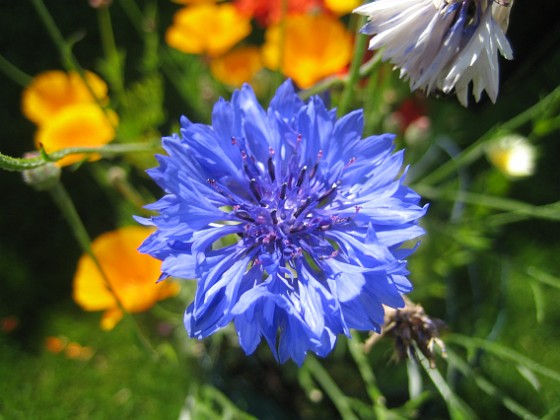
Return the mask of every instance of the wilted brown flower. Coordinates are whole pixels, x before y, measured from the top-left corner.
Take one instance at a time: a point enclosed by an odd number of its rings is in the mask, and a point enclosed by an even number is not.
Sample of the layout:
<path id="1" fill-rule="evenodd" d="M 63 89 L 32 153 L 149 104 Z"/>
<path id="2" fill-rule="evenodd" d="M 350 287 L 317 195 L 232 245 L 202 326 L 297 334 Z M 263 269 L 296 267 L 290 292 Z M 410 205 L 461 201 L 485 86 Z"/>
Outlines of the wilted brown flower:
<path id="1" fill-rule="evenodd" d="M 435 346 L 439 347 L 443 357 L 446 355 L 445 345 L 439 337 L 441 332 L 446 326 L 442 320 L 433 318 L 426 314 L 422 306 L 405 299 L 406 304 L 404 308 L 396 309 L 385 307 L 385 319 L 383 328 L 381 334 L 372 334 L 368 340 L 364 343 L 364 349 L 367 353 L 375 343 L 381 338 L 387 336 L 392 337 L 395 341 L 395 357 L 399 361 L 409 358 L 414 360 L 418 360 L 417 351 L 420 351 L 425 358 L 429 361 L 430 367 L 435 368 Z"/>

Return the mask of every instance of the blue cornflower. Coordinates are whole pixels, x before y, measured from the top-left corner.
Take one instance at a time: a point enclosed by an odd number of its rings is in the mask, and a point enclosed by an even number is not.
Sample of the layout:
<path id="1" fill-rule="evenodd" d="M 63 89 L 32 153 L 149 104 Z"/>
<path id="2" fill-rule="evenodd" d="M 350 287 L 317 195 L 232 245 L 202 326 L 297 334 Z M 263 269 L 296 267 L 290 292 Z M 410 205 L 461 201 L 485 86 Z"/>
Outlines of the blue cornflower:
<path id="1" fill-rule="evenodd" d="M 385 47 L 382 57 L 400 68 L 400 76 L 409 82 L 412 90 L 420 89 L 429 94 L 435 91 L 449 93 L 454 90 L 462 105 L 467 106 L 470 84 L 476 101 L 480 101 L 481 93 L 485 90 L 492 102 L 496 101 L 499 84 L 498 51 L 507 59 L 513 59 L 511 47 L 505 35 L 507 28 L 512 0 L 377 0 L 357 8 L 354 12 L 368 17 L 368 22 L 362 29 L 363 34 L 374 35 L 369 44 L 370 50 Z"/>
<path id="2" fill-rule="evenodd" d="M 142 221 L 158 228 L 139 249 L 162 260 L 162 275 L 198 280 L 194 301 L 186 310 L 184 322 L 190 337 L 204 338 L 234 321 L 241 347 L 248 354 L 253 353 L 263 336 L 276 357 L 281 363 L 291 358 L 300 365 L 309 349 L 322 357 L 333 349 L 338 334 L 349 335 L 349 328 L 379 331 L 384 315 L 383 305 L 403 307 L 402 293 L 411 291 L 404 259 L 413 250 L 400 248 L 401 244 L 424 233 L 416 223 L 427 209 L 418 205 L 419 196 L 401 183 L 402 152 L 393 153 L 393 135 L 385 134 L 362 139 L 363 112 L 355 111 L 337 120 L 334 110 L 329 111 L 318 96 L 305 103 L 295 94 L 291 80 L 279 87 L 266 112 L 259 104 L 250 86 L 246 85 L 234 93 L 230 102 L 221 99 L 213 109 L 212 126 L 193 123 L 183 116 L 181 134 L 162 139 L 167 156 L 158 156 L 159 166 L 148 172 L 166 192 L 165 197 L 147 207 L 160 213 Z"/>

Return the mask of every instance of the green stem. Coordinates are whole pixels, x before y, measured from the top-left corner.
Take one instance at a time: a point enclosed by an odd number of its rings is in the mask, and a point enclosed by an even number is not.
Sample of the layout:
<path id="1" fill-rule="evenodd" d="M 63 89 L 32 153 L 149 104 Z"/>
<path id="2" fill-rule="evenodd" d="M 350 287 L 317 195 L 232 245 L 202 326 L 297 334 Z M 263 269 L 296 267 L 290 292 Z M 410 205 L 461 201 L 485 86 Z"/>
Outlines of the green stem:
<path id="1" fill-rule="evenodd" d="M 9 171 L 22 171 L 39 167 L 45 165 L 46 163 L 42 157 L 24 158 L 14 158 L 0 153 L 0 168 Z"/>
<path id="2" fill-rule="evenodd" d="M 343 76 L 345 77 L 333 76 L 324 79 L 308 89 L 302 91 L 298 94 L 301 99 L 306 99 L 314 95 L 316 95 L 329 89 L 335 86 L 344 85 L 349 80 L 349 75 Z M 360 66 L 359 71 L 359 78 L 367 77 L 378 65 L 381 62 L 382 54 L 376 51 L 376 54 L 368 61 Z"/>
<path id="3" fill-rule="evenodd" d="M 0 70 L 13 81 L 23 87 L 27 87 L 32 80 L 32 77 L 28 75 L 15 66 L 0 54 Z"/>
<path id="4" fill-rule="evenodd" d="M 91 247 L 91 240 L 87 231 L 84 226 L 78 213 L 68 193 L 62 184 L 60 182 L 50 190 L 51 196 L 65 217 L 69 224 L 75 237 L 83 251 L 91 257 L 105 279 L 107 279 L 97 259 L 93 253 Z"/>
<path id="5" fill-rule="evenodd" d="M 85 72 L 74 56 L 71 48 L 74 43 L 67 42 L 58 28 L 54 20 L 48 11 L 42 0 L 31 0 L 47 31 L 61 55 L 64 67 L 69 71 L 73 71 L 77 72 L 95 101 L 105 113 L 105 108 L 101 102 L 100 98 L 97 97 L 90 84 L 85 76 Z"/>
<path id="6" fill-rule="evenodd" d="M 443 398 L 448 407 L 451 420 L 468 419 L 474 419 L 478 418 L 475 414 L 471 407 L 466 404 L 463 400 L 458 397 L 438 370 L 431 367 L 428 361 L 424 357 L 420 357 L 420 362 L 422 366 Z"/>
<path id="7" fill-rule="evenodd" d="M 117 295 L 112 287 L 110 282 L 102 266 L 92 249 L 90 237 L 75 207 L 71 198 L 63 185 L 59 182 L 49 191 L 54 201 L 63 214 L 70 226 L 75 237 L 83 252 L 91 258 L 102 277 L 106 287 L 113 297 L 124 317 L 130 319 L 135 328 L 138 338 L 143 345 L 150 353 L 155 354 L 155 352 L 147 339 L 141 332 L 137 324 L 132 316 L 125 308 L 122 302 Z"/>
<path id="8" fill-rule="evenodd" d="M 468 349 L 477 348 L 484 350 L 508 362 L 512 362 L 516 364 L 524 366 L 537 373 L 560 383 L 560 372 L 544 366 L 506 346 L 498 343 L 475 337 L 465 336 L 455 333 L 446 336 L 445 343 L 453 343 L 464 347 Z"/>
<path id="9" fill-rule="evenodd" d="M 429 187 L 423 184 L 415 186 L 415 189 L 419 194 L 428 199 L 438 199 L 443 200 L 456 201 L 516 213 L 514 214 L 530 217 L 556 221 L 560 221 L 560 202 L 556 202 L 544 205 L 538 206 L 511 199 L 463 191 L 453 191 Z"/>
<path id="10" fill-rule="evenodd" d="M 71 227 L 72 231 L 82 250 L 85 253 L 91 258 L 102 277 L 106 286 L 113 296 L 123 314 L 127 312 L 122 303 L 112 288 L 108 278 L 98 259 L 94 253 L 91 246 L 91 240 L 87 231 L 68 193 L 60 181 L 50 190 L 51 196 L 61 211 Z"/>
<path id="11" fill-rule="evenodd" d="M 365 22 L 365 17 L 360 16 L 356 24 L 356 38 L 354 48 L 354 55 L 350 67 L 347 81 L 339 103 L 337 108 L 338 116 L 340 117 L 346 114 L 350 106 L 351 101 L 355 94 L 356 90 L 356 85 L 360 78 L 360 67 L 362 63 L 365 52 L 367 39 L 364 35 L 360 34 L 360 29 Z"/>
<path id="12" fill-rule="evenodd" d="M 360 372 L 360 374 L 366 386 L 367 391 L 373 403 L 375 412 L 378 419 L 382 420 L 388 418 L 388 411 L 385 402 L 385 398 L 384 396 L 378 387 L 374 373 L 365 356 L 360 338 L 357 333 L 352 332 L 352 339 L 347 340 L 350 352 Z"/>
<path id="13" fill-rule="evenodd" d="M 497 399 L 514 414 L 520 418 L 527 420 L 537 420 L 538 418 L 531 412 L 504 393 L 496 386 L 472 369 L 467 362 L 451 351 L 448 352 L 449 363 L 456 367 L 464 376 L 473 379 L 478 387 L 487 394 Z"/>
<path id="14" fill-rule="evenodd" d="M 127 15 L 130 21 L 133 25 L 140 36 L 143 36 L 146 31 L 145 18 L 142 12 L 134 0 L 120 0 L 119 2 L 121 6 Z"/>
<path id="15" fill-rule="evenodd" d="M 62 57 L 65 66 L 72 70 L 78 71 L 79 67 L 72 53 L 69 45 L 65 40 L 58 28 L 54 20 L 48 11 L 42 0 L 31 0 L 37 12 L 55 45 L 58 49 Z"/>
<path id="16" fill-rule="evenodd" d="M 496 125 L 492 128 L 469 147 L 467 148 L 453 159 L 445 163 L 436 169 L 424 178 L 421 183 L 425 185 L 435 185 L 443 180 L 459 168 L 466 166 L 475 161 L 484 153 L 484 148 L 487 142 L 492 139 L 501 132 L 509 132 L 514 131 L 522 125 L 543 114 L 560 101 L 560 87 L 557 88 L 536 104 L 504 123 Z"/>
<path id="17" fill-rule="evenodd" d="M 116 46 L 109 8 L 110 7 L 100 7 L 97 14 L 100 31 L 101 40 L 104 53 L 107 61 L 112 69 L 111 76 L 112 85 L 116 92 L 120 95 L 124 93 L 124 87 L 122 63 Z"/>
<path id="18" fill-rule="evenodd" d="M 86 154 L 97 153 L 106 156 L 138 152 L 150 152 L 152 153 L 161 147 L 160 142 L 154 143 L 128 143 L 109 145 L 98 147 L 74 147 L 62 149 L 49 154 L 44 153 L 40 156 L 29 158 L 14 158 L 0 153 L 0 168 L 9 171 L 22 171 L 40 167 L 50 162 L 55 162 L 68 155 L 75 154 Z"/>
<path id="19" fill-rule="evenodd" d="M 339 412 L 342 418 L 346 420 L 352 419 L 357 419 L 350 406 L 347 398 L 320 363 L 312 356 L 308 355 L 304 365 L 311 374 L 323 389 L 329 397 Z"/>
<path id="20" fill-rule="evenodd" d="M 101 162 L 95 165 L 89 165 L 93 175 L 101 185 L 117 192 L 129 203 L 135 207 L 134 211 L 146 214 L 151 213 L 143 208 L 147 204 L 145 199 L 129 181 L 127 172 L 122 167 L 109 164 L 104 164 Z M 148 201 L 155 201 L 153 198 Z"/>

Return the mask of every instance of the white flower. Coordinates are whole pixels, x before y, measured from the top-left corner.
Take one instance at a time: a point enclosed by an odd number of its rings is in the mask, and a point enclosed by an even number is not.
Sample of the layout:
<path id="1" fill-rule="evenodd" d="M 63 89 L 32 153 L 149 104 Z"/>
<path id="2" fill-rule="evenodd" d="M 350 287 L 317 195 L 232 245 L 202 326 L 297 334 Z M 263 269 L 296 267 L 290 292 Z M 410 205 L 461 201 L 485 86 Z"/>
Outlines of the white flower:
<path id="1" fill-rule="evenodd" d="M 500 170 L 504 174 L 514 178 L 530 176 L 534 173 L 536 154 L 535 148 L 526 138 L 516 134 L 512 134 L 504 137 L 494 142 L 490 143 L 486 150 L 489 161 Z"/>
<path id="2" fill-rule="evenodd" d="M 354 12 L 368 17 L 368 22 L 362 29 L 363 34 L 374 35 L 369 44 L 370 50 L 385 47 L 382 57 L 400 68 L 400 77 L 409 81 L 412 90 L 421 89 L 428 94 L 438 90 L 448 94 L 454 90 L 461 104 L 467 105 L 469 87 L 472 81 L 474 99 L 479 102 L 482 91 L 486 91 L 491 100 L 495 102 L 498 92 L 499 79 L 498 60 L 498 50 L 506 59 L 512 59 L 512 51 L 504 32 L 507 27 L 511 2 L 506 5 L 489 0 L 378 0 L 357 8 Z"/>

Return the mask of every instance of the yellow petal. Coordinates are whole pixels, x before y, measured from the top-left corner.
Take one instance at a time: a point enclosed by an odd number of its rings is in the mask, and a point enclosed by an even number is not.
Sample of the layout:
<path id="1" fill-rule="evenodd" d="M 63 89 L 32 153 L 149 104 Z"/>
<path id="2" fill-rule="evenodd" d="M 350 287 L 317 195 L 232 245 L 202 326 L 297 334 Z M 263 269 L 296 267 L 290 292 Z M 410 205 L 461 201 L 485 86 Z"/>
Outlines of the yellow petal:
<path id="1" fill-rule="evenodd" d="M 232 87 L 238 87 L 246 82 L 250 82 L 258 71 L 262 68 L 261 54 L 259 47 L 241 47 L 228 53 L 223 56 L 212 59 L 210 63 L 210 69 L 214 77 L 221 82 Z"/>
<path id="2" fill-rule="evenodd" d="M 123 315 L 122 311 L 118 308 L 112 308 L 104 312 L 103 316 L 100 323 L 101 328 L 106 331 L 112 330 L 116 325 L 122 319 Z"/>
<path id="3" fill-rule="evenodd" d="M 48 154 L 63 148 L 74 147 L 97 147 L 105 145 L 114 139 L 116 133 L 115 128 L 118 119 L 114 111 L 100 109 L 98 105 L 91 103 L 83 103 L 66 107 L 55 115 L 51 120 L 41 125 L 37 131 L 35 139 L 37 146 L 42 145 Z M 57 162 L 61 166 L 65 166 L 84 159 L 85 155 L 70 155 Z M 99 159 L 98 156 L 90 155 L 89 160 Z"/>
<path id="4" fill-rule="evenodd" d="M 62 71 L 55 70 L 44 72 L 36 76 L 30 84 L 23 92 L 22 97 L 22 112 L 30 120 L 39 125 L 49 121 L 59 112 L 66 107 L 81 103 L 90 103 L 95 102 L 95 97 L 104 105 L 107 101 L 107 84 L 95 74 L 91 72 L 85 72 L 85 78 L 86 82 L 76 73 L 66 73 Z"/>
<path id="5" fill-rule="evenodd" d="M 359 0 L 325 0 L 325 6 L 330 10 L 338 15 L 342 15 L 347 14 L 351 12 L 356 8 L 361 5 L 362 2 Z"/>
<path id="6" fill-rule="evenodd" d="M 289 16 L 284 23 L 270 27 L 265 34 L 265 44 L 263 48 L 263 59 L 265 66 L 274 69 L 278 69 L 285 75 L 293 79 L 296 84 L 302 88 L 307 88 L 322 79 L 340 72 L 344 70 L 351 60 L 353 45 L 352 36 L 346 29 L 342 23 L 332 16 L 326 15 L 301 15 L 297 16 Z"/>
<path id="7" fill-rule="evenodd" d="M 232 4 L 222 4 L 200 3 L 181 9 L 175 14 L 172 26 L 166 31 L 165 38 L 168 45 L 184 53 L 199 54 L 207 54 L 211 56 L 218 56 L 225 53 L 251 32 L 250 19 L 241 15 Z"/>
<path id="8" fill-rule="evenodd" d="M 177 294 L 179 290 L 178 284 L 168 281 L 155 283 L 160 274 L 161 262 L 145 254 L 138 253 L 137 249 L 150 233 L 152 229 L 139 226 L 129 226 L 100 235 L 92 244 L 92 250 L 100 264 L 109 283 L 110 289 L 98 269 L 89 256 L 85 255 L 80 258 L 74 279 L 74 299 L 84 310 L 106 310 L 102 323 L 104 329 L 112 329 L 122 316 L 120 309 L 114 296 L 116 295 L 122 306 L 129 312 L 140 312 L 149 309 L 158 301 Z"/>

